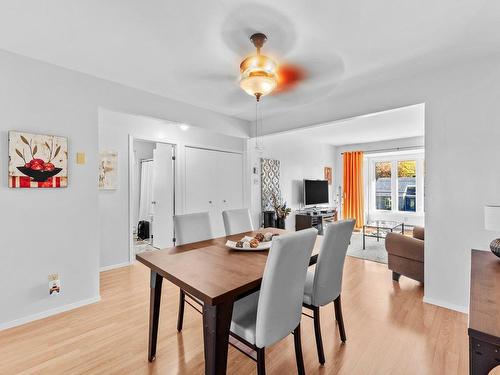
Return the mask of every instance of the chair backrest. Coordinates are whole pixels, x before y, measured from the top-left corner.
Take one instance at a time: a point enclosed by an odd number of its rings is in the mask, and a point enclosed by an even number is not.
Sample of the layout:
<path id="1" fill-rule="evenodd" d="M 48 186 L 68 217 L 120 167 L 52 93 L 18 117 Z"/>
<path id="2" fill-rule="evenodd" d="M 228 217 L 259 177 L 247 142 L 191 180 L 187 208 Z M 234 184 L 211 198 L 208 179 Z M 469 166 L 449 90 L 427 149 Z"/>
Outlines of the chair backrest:
<path id="1" fill-rule="evenodd" d="M 181 245 L 205 240 L 213 238 L 209 214 L 208 212 L 199 212 L 201 213 L 196 213 L 174 216 L 174 224 L 176 241 L 176 245 Z"/>
<path id="2" fill-rule="evenodd" d="M 313 284 L 312 304 L 315 306 L 321 306 L 330 303 L 340 295 L 342 282 L 343 270 L 347 249 L 350 241 L 355 223 L 354 219 L 335 222 L 327 226 L 316 265 Z"/>
<path id="3" fill-rule="evenodd" d="M 243 208 L 241 209 L 235 209 L 223 211 L 222 213 L 226 235 L 231 235 L 250 231 L 254 230 L 249 209 Z"/>
<path id="4" fill-rule="evenodd" d="M 304 230 L 284 235 L 274 238 L 267 260 L 261 285 L 256 320 L 256 346 L 260 348 L 271 345 L 290 334 L 300 323 L 304 288 L 308 266 L 317 235 L 317 230 L 313 228 Z"/>

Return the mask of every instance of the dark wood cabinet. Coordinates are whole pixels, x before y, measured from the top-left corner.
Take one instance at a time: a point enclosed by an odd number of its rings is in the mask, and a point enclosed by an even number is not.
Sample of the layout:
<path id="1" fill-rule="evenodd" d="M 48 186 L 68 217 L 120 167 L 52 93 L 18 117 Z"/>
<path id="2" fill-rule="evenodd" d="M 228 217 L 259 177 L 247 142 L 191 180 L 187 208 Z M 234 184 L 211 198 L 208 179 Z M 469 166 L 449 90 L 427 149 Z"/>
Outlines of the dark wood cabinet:
<path id="1" fill-rule="evenodd" d="M 324 234 L 324 228 L 328 221 L 337 221 L 337 210 L 327 209 L 329 210 L 317 211 L 300 211 L 296 213 L 295 218 L 295 230 L 297 231 L 313 227 L 315 227 L 320 235 Z"/>
<path id="2" fill-rule="evenodd" d="M 487 375 L 494 368 L 500 365 L 500 259 L 490 252 L 486 251 L 472 250 L 471 259 L 470 311 L 469 312 L 469 327 L 468 331 L 469 339 L 469 350 L 470 374 L 475 375 Z"/>

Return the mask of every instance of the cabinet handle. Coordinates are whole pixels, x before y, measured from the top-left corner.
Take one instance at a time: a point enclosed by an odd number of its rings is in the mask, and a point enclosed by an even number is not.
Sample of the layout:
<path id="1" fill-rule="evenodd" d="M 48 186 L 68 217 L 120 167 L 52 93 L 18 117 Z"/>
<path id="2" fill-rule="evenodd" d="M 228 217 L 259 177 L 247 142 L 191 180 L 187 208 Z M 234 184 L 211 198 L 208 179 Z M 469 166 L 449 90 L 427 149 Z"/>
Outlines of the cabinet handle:
<path id="1" fill-rule="evenodd" d="M 209 204 L 212 204 L 212 201 L 210 199 Z"/>
<path id="2" fill-rule="evenodd" d="M 226 200 L 223 200 L 224 203 L 226 203 Z"/>

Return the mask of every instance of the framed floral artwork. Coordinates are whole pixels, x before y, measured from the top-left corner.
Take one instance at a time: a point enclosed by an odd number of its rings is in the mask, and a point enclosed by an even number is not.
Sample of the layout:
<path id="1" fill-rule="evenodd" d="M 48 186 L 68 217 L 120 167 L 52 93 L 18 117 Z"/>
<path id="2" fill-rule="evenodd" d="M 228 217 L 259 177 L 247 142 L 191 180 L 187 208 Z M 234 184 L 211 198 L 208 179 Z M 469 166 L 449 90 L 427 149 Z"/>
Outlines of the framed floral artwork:
<path id="1" fill-rule="evenodd" d="M 68 183 L 68 142 L 67 138 L 58 136 L 34 134 L 14 131 L 9 131 L 9 166 L 8 170 L 9 176 L 9 188 L 58 188 L 67 187 Z"/>

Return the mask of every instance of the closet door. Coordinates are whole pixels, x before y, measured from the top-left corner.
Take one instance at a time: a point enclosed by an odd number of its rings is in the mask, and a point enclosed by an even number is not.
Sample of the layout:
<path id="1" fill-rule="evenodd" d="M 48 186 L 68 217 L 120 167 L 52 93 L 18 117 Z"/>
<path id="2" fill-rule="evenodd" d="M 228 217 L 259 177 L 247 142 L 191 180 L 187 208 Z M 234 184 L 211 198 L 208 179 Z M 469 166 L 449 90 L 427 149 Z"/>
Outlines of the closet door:
<path id="1" fill-rule="evenodd" d="M 209 211 L 211 223 L 214 237 L 220 237 L 225 235 L 222 217 L 222 211 L 228 209 L 243 207 L 243 162 L 242 155 L 238 154 L 218 151 L 186 147 L 186 174 L 185 201 L 186 213 Z"/>
<path id="2" fill-rule="evenodd" d="M 243 158 L 241 154 L 221 152 L 219 152 L 217 156 L 218 176 L 217 180 L 219 185 L 217 189 L 218 193 L 218 204 L 220 207 L 221 211 L 230 209 L 243 208 Z"/>
<path id="3" fill-rule="evenodd" d="M 212 224 L 212 230 L 214 230 L 214 221 L 217 215 L 216 200 L 216 163 L 217 163 L 215 151 L 190 147 L 185 147 L 186 174 L 185 183 L 185 213 L 209 212 Z"/>

